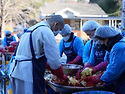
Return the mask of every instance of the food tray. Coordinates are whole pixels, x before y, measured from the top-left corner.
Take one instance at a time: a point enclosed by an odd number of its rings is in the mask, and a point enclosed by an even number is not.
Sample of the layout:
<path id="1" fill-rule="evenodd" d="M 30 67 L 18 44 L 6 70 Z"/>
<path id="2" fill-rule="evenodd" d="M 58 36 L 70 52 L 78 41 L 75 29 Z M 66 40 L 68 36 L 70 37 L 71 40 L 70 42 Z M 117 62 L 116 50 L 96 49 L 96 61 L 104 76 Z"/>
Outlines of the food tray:
<path id="1" fill-rule="evenodd" d="M 90 90 L 95 89 L 97 89 L 103 87 L 103 85 L 97 86 L 86 87 L 82 87 L 70 86 L 65 86 L 53 83 L 54 82 L 49 81 L 47 82 L 56 87 L 62 88 L 73 89 L 92 89 Z"/>
<path id="2" fill-rule="evenodd" d="M 67 92 L 67 94 L 80 91 L 86 91 L 99 90 L 103 90 L 103 85 L 98 86 L 94 87 L 96 86 L 90 87 L 81 87 L 69 86 L 65 86 L 56 84 L 50 81 L 47 82 L 47 83 L 54 91 L 66 94 Z"/>
<path id="3" fill-rule="evenodd" d="M 55 92 L 59 92 L 61 94 L 71 94 L 75 92 L 84 91 L 88 91 L 99 90 L 103 90 L 104 86 L 103 88 L 103 85 L 96 86 L 88 87 L 83 87 L 71 86 L 67 86 L 56 84 L 51 81 L 53 76 L 52 74 L 46 74 L 44 77 L 45 80 L 46 78 L 46 82 Z"/>

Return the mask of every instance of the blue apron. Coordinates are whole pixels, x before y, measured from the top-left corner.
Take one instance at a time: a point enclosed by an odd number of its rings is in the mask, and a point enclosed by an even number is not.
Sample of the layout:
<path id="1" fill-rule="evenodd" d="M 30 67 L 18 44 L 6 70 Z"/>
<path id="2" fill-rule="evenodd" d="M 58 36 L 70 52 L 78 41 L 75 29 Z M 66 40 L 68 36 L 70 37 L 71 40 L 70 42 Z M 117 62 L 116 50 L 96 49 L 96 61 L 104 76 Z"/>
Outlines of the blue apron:
<path id="1" fill-rule="evenodd" d="M 36 59 L 35 54 L 35 52 L 33 48 L 32 39 L 32 32 L 37 28 L 41 26 L 39 26 L 35 28 L 30 34 L 30 46 L 32 55 L 32 59 L 33 71 L 33 94 L 45 94 L 45 84 L 44 75 L 46 67 L 46 64 L 47 60 L 45 56 L 42 57 L 38 59 Z"/>
<path id="2" fill-rule="evenodd" d="M 94 44 L 94 55 L 95 61 L 95 65 L 97 65 L 103 61 L 104 61 L 104 57 L 106 52 L 102 47 L 102 46 L 98 44 Z"/>
<path id="3" fill-rule="evenodd" d="M 113 92 L 117 94 L 125 94 L 125 73 L 123 73 L 118 79 L 113 82 L 109 83 L 107 83 L 104 85 L 104 89 L 105 91 L 109 91 Z"/>
<path id="4" fill-rule="evenodd" d="M 12 38 L 7 38 L 6 36 L 6 40 L 7 46 L 10 46 L 10 44 L 13 40 L 13 36 L 10 37 Z"/>
<path id="5" fill-rule="evenodd" d="M 74 60 L 76 58 L 77 54 L 74 50 L 73 47 L 73 43 L 76 37 L 76 35 L 71 42 L 71 45 L 69 47 L 65 47 L 64 43 L 66 42 L 64 40 L 63 42 L 64 52 L 67 57 L 67 62 L 65 63 L 67 63 Z M 82 59 L 78 64 L 83 65 L 82 63 Z"/>

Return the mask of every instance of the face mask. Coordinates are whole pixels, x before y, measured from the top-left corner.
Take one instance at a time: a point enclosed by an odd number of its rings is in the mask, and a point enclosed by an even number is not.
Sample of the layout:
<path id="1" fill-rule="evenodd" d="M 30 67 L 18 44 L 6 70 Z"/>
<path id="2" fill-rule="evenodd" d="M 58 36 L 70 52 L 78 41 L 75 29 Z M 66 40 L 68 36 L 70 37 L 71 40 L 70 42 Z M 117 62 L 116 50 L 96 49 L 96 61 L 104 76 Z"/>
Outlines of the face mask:
<path id="1" fill-rule="evenodd" d="M 61 30 L 59 30 L 55 31 L 53 31 L 55 37 L 60 31 Z"/>
<path id="2" fill-rule="evenodd" d="M 71 36 L 65 36 L 67 37 L 63 37 L 64 41 L 68 41 L 70 37 Z"/>
<path id="3" fill-rule="evenodd" d="M 7 36 L 7 38 L 11 38 L 11 36 Z"/>

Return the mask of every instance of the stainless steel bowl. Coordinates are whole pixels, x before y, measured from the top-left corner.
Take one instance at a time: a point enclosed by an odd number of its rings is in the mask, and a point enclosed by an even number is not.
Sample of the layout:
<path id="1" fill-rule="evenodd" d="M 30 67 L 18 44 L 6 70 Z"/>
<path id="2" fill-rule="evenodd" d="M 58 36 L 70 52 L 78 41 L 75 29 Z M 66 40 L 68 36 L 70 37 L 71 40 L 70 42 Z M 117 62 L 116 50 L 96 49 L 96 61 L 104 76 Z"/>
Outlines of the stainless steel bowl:
<path id="1" fill-rule="evenodd" d="M 71 76 L 75 76 L 75 75 L 79 70 L 83 68 L 83 66 L 75 64 L 62 64 L 64 74 Z"/>

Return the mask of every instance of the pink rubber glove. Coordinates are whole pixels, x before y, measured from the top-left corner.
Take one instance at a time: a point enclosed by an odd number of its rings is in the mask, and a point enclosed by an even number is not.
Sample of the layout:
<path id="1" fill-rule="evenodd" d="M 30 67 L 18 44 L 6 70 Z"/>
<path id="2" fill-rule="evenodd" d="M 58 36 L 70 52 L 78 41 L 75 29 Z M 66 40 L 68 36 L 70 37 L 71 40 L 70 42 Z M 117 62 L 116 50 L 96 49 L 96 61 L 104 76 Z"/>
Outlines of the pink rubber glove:
<path id="1" fill-rule="evenodd" d="M 5 46 L 5 48 L 7 51 L 9 47 L 7 46 Z"/>
<path id="2" fill-rule="evenodd" d="M 14 41 L 9 44 L 12 46 L 17 46 L 19 42 Z"/>
<path id="3" fill-rule="evenodd" d="M 68 62 L 68 64 L 76 64 L 81 61 L 82 57 L 81 59 L 81 56 L 78 55 L 73 61 Z"/>
<path id="4" fill-rule="evenodd" d="M 76 73 L 76 79 L 81 79 L 81 73 L 83 69 L 79 71 Z"/>
<path id="5" fill-rule="evenodd" d="M 9 46 L 7 50 L 9 51 L 7 52 L 14 52 L 16 48 L 16 46 Z"/>
<path id="6" fill-rule="evenodd" d="M 62 67 L 61 65 L 58 69 L 54 70 L 50 67 L 48 61 L 47 64 L 46 68 L 51 71 L 51 73 L 58 77 L 59 79 L 67 81 L 69 80 L 67 76 L 65 75 L 63 71 Z"/>
<path id="7" fill-rule="evenodd" d="M 94 66 L 90 64 L 92 63 L 88 63 L 84 66 L 83 70 L 87 67 L 91 68 L 92 67 Z"/>
<path id="8" fill-rule="evenodd" d="M 94 67 L 89 63 L 85 66 L 84 67 L 84 68 L 76 73 L 76 79 L 81 79 L 81 72 L 87 67 Z"/>
<path id="9" fill-rule="evenodd" d="M 86 83 L 87 87 L 95 85 L 100 82 L 104 82 L 100 80 L 100 78 L 103 73 L 102 73 L 100 74 L 99 74 L 95 76 L 87 76 L 84 80 Z"/>
<path id="10" fill-rule="evenodd" d="M 1 47 L 0 52 L 5 53 L 6 51 L 6 50 L 2 48 Z"/>
<path id="11" fill-rule="evenodd" d="M 107 61 L 104 61 L 94 67 L 91 69 L 93 69 L 92 74 L 96 74 L 94 73 L 105 70 L 108 64 Z"/>

